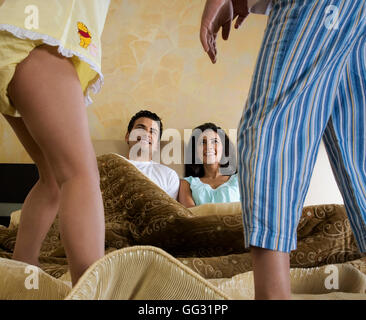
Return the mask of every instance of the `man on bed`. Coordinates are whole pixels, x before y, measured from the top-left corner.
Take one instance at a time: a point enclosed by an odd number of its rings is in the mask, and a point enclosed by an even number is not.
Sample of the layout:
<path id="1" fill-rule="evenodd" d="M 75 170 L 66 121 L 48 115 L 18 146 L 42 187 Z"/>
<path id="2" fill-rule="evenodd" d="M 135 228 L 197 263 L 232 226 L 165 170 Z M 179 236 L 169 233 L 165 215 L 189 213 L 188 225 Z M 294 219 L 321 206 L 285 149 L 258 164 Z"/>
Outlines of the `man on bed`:
<path id="1" fill-rule="evenodd" d="M 156 162 L 152 160 L 153 153 L 157 150 L 162 135 L 163 125 L 159 116 L 147 110 L 141 110 L 132 117 L 129 123 L 126 135 L 125 140 L 129 147 L 129 152 L 126 158 L 151 180 L 155 183 L 169 195 L 174 199 L 177 199 L 180 182 L 178 174 L 172 169 L 162 164 Z"/>

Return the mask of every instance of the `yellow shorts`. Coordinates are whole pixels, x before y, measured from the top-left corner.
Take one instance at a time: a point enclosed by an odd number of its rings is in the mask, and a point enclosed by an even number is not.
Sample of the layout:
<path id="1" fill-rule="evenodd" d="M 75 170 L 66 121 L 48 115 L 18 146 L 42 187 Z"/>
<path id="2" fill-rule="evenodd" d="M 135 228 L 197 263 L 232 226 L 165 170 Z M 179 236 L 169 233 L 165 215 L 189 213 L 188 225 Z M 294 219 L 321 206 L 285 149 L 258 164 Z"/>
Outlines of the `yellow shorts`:
<path id="1" fill-rule="evenodd" d="M 12 116 L 17 117 L 21 116 L 10 102 L 7 92 L 8 86 L 15 72 L 16 66 L 27 57 L 34 48 L 43 44 L 43 40 L 37 40 L 21 39 L 6 31 L 0 31 L 0 113 L 6 114 Z M 72 56 L 71 59 L 74 65 L 78 75 L 85 96 L 88 87 L 95 79 L 99 74 L 91 68 L 88 64 L 82 61 L 76 56 Z"/>

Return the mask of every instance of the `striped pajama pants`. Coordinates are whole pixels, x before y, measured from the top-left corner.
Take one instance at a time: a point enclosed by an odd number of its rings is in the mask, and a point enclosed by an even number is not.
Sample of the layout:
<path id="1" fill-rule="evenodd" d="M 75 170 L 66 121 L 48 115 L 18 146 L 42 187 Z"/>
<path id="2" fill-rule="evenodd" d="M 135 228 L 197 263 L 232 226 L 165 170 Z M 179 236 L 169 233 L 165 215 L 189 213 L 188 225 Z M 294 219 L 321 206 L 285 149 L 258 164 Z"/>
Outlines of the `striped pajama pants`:
<path id="1" fill-rule="evenodd" d="M 364 0 L 273 0 L 273 6 L 269 16 L 267 26 L 248 97 L 238 128 L 238 167 L 243 216 L 245 247 L 255 246 L 288 253 L 297 248 L 297 228 L 322 137 L 324 142 L 334 175 L 343 198 L 350 224 L 361 252 L 366 252 L 366 137 L 365 133 L 366 115 L 366 5 Z"/>

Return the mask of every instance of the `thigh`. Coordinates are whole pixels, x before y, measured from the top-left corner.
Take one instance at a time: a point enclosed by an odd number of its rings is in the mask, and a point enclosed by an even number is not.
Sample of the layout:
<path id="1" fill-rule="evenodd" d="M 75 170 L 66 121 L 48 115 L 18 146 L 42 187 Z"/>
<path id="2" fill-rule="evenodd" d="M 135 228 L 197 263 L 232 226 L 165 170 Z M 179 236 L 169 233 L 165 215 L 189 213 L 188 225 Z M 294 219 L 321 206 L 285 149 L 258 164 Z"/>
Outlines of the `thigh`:
<path id="1" fill-rule="evenodd" d="M 40 46 L 33 50 L 28 57 L 17 66 L 16 71 L 8 89 L 9 95 L 15 106 L 23 119 L 25 126 L 52 166 L 57 180 L 61 181 L 69 176 L 83 171 L 96 169 L 96 163 L 95 156 L 90 139 L 86 110 L 81 86 L 75 68 L 70 60 L 59 55 L 56 48 L 45 46 Z"/>
<path id="2" fill-rule="evenodd" d="M 279 107 L 286 108 L 313 83 L 323 75 L 329 74 L 337 60 L 344 54 L 357 35 L 357 31 L 363 12 L 363 1 L 331 0 L 320 1 L 314 0 L 301 1 L 295 0 L 276 0 L 270 15 L 257 61 L 246 105 L 243 114 L 242 120 L 244 128 L 257 125 L 268 113 L 273 112 Z M 329 4 L 339 9 L 338 28 L 334 29 L 327 27 L 326 21 Z"/>
<path id="3" fill-rule="evenodd" d="M 54 179 L 53 173 L 51 168 L 48 162 L 40 148 L 33 138 L 30 134 L 21 117 L 15 117 L 4 114 L 3 115 L 9 124 L 12 128 L 25 149 L 31 158 L 37 166 L 39 173 L 41 179 Z"/>

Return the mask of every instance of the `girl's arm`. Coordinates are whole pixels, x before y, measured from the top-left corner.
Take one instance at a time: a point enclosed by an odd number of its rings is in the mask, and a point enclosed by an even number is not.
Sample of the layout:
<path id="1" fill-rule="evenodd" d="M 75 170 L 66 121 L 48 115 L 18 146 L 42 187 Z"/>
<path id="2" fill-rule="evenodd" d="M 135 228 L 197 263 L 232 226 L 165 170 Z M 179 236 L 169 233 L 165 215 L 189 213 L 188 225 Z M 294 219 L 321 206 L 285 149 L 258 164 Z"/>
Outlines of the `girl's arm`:
<path id="1" fill-rule="evenodd" d="M 178 197 L 178 201 L 186 207 L 188 207 L 187 208 L 196 206 L 194 201 L 192 197 L 192 194 L 189 183 L 186 180 L 182 179 L 181 180 Z"/>

